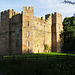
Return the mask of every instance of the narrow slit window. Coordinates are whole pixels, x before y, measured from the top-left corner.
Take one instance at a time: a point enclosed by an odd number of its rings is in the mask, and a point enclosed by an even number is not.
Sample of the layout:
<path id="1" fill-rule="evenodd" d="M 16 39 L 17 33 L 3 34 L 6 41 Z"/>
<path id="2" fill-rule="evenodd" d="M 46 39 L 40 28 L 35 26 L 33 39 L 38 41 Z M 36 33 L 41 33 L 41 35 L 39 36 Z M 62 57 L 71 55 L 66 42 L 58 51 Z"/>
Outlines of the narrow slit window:
<path id="1" fill-rule="evenodd" d="M 29 37 L 29 32 L 27 32 L 27 37 Z"/>
<path id="2" fill-rule="evenodd" d="M 16 34 L 19 34 L 19 27 L 17 27 L 16 30 Z"/>
<path id="3" fill-rule="evenodd" d="M 27 21 L 27 26 L 29 26 L 29 21 Z"/>
<path id="4" fill-rule="evenodd" d="M 16 47 L 19 47 L 19 40 L 17 38 L 16 43 Z"/>
<path id="5" fill-rule="evenodd" d="M 29 47 L 29 41 L 27 41 L 27 47 Z"/>

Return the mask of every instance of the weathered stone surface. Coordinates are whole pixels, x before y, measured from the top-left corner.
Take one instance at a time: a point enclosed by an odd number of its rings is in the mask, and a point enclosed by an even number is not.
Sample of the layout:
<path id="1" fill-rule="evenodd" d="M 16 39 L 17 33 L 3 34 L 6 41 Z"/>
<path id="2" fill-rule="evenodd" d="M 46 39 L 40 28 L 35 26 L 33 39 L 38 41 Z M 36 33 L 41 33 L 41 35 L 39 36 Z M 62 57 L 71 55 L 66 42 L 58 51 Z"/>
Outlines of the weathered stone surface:
<path id="1" fill-rule="evenodd" d="M 44 17 L 38 18 L 34 16 L 33 15 L 33 7 L 29 7 L 27 10 L 27 7 L 23 7 L 23 10 L 21 14 L 14 11 L 14 9 L 5 11 L 3 12 L 1 12 L 1 24 L 0 31 L 1 29 L 0 36 L 0 55 L 16 54 L 27 53 L 35 53 L 50 52 L 54 51 L 55 52 L 61 52 L 62 40 L 62 38 L 60 38 L 60 35 L 63 31 L 62 19 L 62 15 L 56 12 L 57 13 L 45 15 L 45 19 L 42 18 Z M 46 44 L 47 44 L 50 48 L 47 52 L 44 48 L 45 43 Z"/>

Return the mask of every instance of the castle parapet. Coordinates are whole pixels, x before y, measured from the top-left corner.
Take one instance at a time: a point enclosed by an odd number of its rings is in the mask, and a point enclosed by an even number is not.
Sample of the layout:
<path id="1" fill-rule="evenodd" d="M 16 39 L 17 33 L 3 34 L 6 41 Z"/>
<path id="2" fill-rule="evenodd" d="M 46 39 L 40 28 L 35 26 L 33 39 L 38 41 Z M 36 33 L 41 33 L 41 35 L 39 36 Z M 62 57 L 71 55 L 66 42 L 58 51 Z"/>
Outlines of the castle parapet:
<path id="1" fill-rule="evenodd" d="M 33 7 L 30 7 L 26 8 L 28 7 L 23 7 L 23 10 L 26 11 L 33 11 Z"/>
<path id="2" fill-rule="evenodd" d="M 46 14 L 48 15 L 45 15 L 45 20 L 47 20 L 49 18 L 50 14 Z"/>
<path id="3" fill-rule="evenodd" d="M 43 20 L 43 16 L 42 15 L 41 20 Z"/>
<path id="4" fill-rule="evenodd" d="M 4 10 L 6 11 L 2 11 L 1 14 L 2 15 L 6 14 L 7 12 L 8 14 L 8 10 Z"/>

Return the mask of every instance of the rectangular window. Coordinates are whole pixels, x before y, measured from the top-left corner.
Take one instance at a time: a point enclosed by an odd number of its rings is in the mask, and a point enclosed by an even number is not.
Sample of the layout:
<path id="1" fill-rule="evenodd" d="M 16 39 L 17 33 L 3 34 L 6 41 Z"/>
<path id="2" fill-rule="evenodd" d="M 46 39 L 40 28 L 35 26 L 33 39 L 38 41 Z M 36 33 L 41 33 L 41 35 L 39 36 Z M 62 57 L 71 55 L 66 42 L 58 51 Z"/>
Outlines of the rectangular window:
<path id="1" fill-rule="evenodd" d="M 5 25 L 3 25 L 3 30 L 5 30 Z"/>
<path id="2" fill-rule="evenodd" d="M 27 26 L 29 26 L 29 21 L 27 21 Z"/>
<path id="3" fill-rule="evenodd" d="M 16 34 L 19 34 L 19 27 L 17 27 L 16 30 Z"/>
<path id="4" fill-rule="evenodd" d="M 58 34 L 60 35 L 60 38 L 62 38 L 62 34 Z"/>
<path id="5" fill-rule="evenodd" d="M 29 41 L 27 41 L 27 47 L 29 47 Z"/>
<path id="6" fill-rule="evenodd" d="M 16 47 L 19 47 L 19 40 L 17 38 L 16 43 Z"/>
<path id="7" fill-rule="evenodd" d="M 27 37 L 29 37 L 29 32 L 27 32 Z"/>

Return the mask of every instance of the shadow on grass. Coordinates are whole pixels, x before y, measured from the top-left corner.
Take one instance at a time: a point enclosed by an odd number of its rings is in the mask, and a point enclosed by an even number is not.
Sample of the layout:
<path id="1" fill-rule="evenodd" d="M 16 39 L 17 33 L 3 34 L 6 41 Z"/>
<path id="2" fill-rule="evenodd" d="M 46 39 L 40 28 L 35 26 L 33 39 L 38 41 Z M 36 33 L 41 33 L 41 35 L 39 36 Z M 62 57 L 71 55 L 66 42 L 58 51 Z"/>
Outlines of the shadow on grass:
<path id="1" fill-rule="evenodd" d="M 55 54 L 55 55 L 51 53 L 52 54 L 48 53 L 42 53 L 38 54 L 29 54 L 17 55 L 5 56 L 1 59 L 0 60 L 0 71 L 5 75 L 41 75 L 39 74 L 47 75 L 51 74 L 52 75 L 61 75 L 59 74 L 63 75 L 67 74 L 66 75 L 72 74 L 73 75 L 75 74 L 75 66 L 74 68 L 75 64 L 75 59 L 74 61 L 75 57 L 75 56 L 69 55 L 69 53 L 67 57 L 67 54 L 62 55 L 61 53 L 60 55 L 58 54 L 59 55 Z"/>

